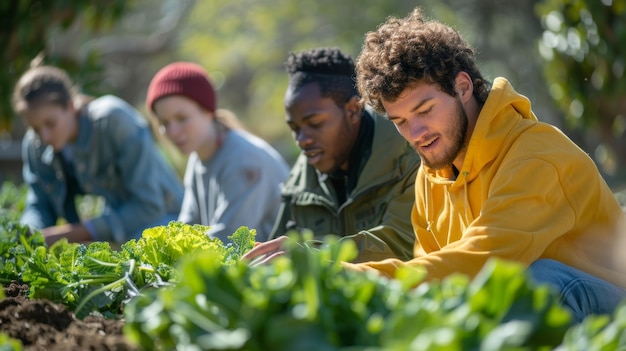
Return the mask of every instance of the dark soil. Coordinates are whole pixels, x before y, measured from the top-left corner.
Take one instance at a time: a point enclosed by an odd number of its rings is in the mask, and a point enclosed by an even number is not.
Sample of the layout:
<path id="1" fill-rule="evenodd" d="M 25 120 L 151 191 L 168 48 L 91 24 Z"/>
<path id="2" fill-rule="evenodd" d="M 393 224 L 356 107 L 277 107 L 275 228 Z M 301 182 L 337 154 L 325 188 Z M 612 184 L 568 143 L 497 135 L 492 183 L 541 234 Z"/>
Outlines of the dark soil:
<path id="1" fill-rule="evenodd" d="M 139 350 L 129 343 L 123 334 L 122 330 L 124 323 L 122 319 L 108 319 L 97 316 L 89 316 L 81 320 L 77 319 L 72 312 L 67 310 L 65 306 L 45 300 L 27 299 L 28 285 L 13 282 L 5 287 L 6 298 L 0 301 L 0 332 L 4 332 L 14 339 L 20 340 L 26 351 L 55 351 L 90 350 L 94 351 L 115 350 Z"/>

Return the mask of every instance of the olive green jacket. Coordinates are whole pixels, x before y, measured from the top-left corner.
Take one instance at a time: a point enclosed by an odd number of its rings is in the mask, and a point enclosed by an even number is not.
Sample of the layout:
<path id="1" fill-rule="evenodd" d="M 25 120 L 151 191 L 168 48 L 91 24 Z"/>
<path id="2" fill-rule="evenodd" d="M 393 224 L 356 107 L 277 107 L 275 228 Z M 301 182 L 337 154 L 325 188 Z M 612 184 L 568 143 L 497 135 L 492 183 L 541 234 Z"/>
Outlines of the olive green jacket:
<path id="1" fill-rule="evenodd" d="M 371 154 L 360 175 L 355 189 L 349 194 L 345 204 L 339 204 L 333 187 L 327 175 L 320 173 L 312 166 L 308 165 L 306 157 L 300 154 L 282 188 L 282 202 L 276 222 L 269 239 L 286 234 L 290 230 L 311 230 L 316 240 L 323 240 L 324 236 L 331 234 L 355 240 L 360 255 L 352 262 L 378 260 L 392 257 L 407 260 L 413 258 L 414 235 L 410 218 L 414 200 L 414 182 L 419 163 L 419 156 L 402 137 L 397 131 L 392 123 L 382 117 L 372 113 L 374 121 L 374 133 Z"/>

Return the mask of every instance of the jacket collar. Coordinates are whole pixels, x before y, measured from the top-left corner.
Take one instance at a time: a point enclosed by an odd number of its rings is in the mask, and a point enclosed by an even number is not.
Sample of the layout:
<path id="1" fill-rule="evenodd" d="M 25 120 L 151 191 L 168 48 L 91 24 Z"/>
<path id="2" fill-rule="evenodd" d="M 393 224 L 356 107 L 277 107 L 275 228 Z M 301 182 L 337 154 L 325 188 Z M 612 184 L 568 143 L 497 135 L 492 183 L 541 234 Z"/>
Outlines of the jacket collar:
<path id="1" fill-rule="evenodd" d="M 362 114 L 362 119 L 359 128 L 358 134 L 349 156 L 348 167 L 347 171 L 338 170 L 328 175 L 329 180 L 334 184 L 341 203 L 345 200 L 346 194 L 350 194 L 355 188 L 363 169 L 369 158 L 371 153 L 374 131 L 374 122 L 370 114 L 365 109 Z"/>
<path id="2" fill-rule="evenodd" d="M 93 121 L 89 117 L 89 104 L 85 108 L 81 109 L 78 120 L 79 128 L 78 136 L 75 142 L 73 143 L 76 150 L 79 150 L 87 148 L 92 139 L 93 129 Z"/>
<path id="3" fill-rule="evenodd" d="M 404 172 L 410 171 L 397 165 L 403 163 L 403 157 L 418 157 L 397 131 L 393 123 L 370 110 L 368 112 L 372 118 L 374 134 L 372 139 L 371 154 L 359 176 L 357 184 L 352 194 L 358 194 L 372 187 L 394 181 L 404 176 Z M 301 153 L 293 166 L 288 179 L 284 184 L 282 192 L 286 197 L 296 194 L 311 196 L 315 195 L 323 197 L 327 197 L 329 193 L 327 175 L 321 173 L 307 163 L 306 157 Z"/>
<path id="4" fill-rule="evenodd" d="M 413 155 L 416 155 L 414 150 L 408 150 L 411 152 L 405 152 L 411 147 L 399 133 L 393 123 L 382 116 L 373 112 L 368 106 L 368 111 L 372 117 L 374 122 L 374 134 L 372 143 L 371 154 L 368 161 L 364 166 L 357 184 L 355 190 L 357 192 L 369 187 L 372 184 L 379 184 L 400 178 L 406 170 L 401 169 L 398 165 L 401 161 L 397 158 Z"/>

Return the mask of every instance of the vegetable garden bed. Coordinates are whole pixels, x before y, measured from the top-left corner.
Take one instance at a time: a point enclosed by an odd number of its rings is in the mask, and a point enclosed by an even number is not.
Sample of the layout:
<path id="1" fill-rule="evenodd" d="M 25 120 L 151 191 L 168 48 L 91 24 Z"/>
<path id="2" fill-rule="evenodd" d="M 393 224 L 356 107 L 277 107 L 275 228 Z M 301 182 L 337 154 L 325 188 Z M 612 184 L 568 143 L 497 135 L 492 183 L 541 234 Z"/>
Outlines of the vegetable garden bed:
<path id="1" fill-rule="evenodd" d="M 54 351 L 83 350 L 101 351 L 118 350 L 137 350 L 137 347 L 130 343 L 123 333 L 123 327 L 124 323 L 122 319 L 110 319 L 99 316 L 89 316 L 82 320 L 77 319 L 72 312 L 63 305 L 40 299 L 28 299 L 28 285 L 12 282 L 4 288 L 6 298 L 0 301 L 0 332 L 18 340 L 23 346 L 24 350 L 41 351 Z"/>
<path id="2" fill-rule="evenodd" d="M 242 227 L 231 236 L 232 244 L 225 245 L 216 239 L 211 239 L 204 234 L 209 227 L 185 225 L 173 222 L 168 226 L 151 228 L 145 231 L 141 239 L 128 241 L 118 250 L 113 250 L 108 243 L 96 242 L 88 245 L 70 244 L 62 240 L 47 248 L 40 232 L 31 234 L 27 228 L 0 216 L 0 281 L 3 285 L 5 298 L 0 301 L 0 333 L 17 340 L 27 350 L 138 350 L 137 344 L 131 344 L 123 332 L 124 322 L 124 305 L 131 298 L 147 290 L 171 285 L 181 279 L 174 265 L 184 257 L 191 258 L 196 254 L 209 253 L 223 265 L 238 261 L 244 250 L 249 250 L 254 245 L 254 232 Z M 0 336 L 0 350 L 4 346 Z"/>
<path id="3" fill-rule="evenodd" d="M 233 243 L 227 246 L 204 235 L 206 227 L 184 225 L 173 222 L 168 226 L 147 229 L 140 240 L 133 240 L 114 250 L 106 243 L 95 243 L 85 246 L 61 241 L 47 248 L 40 233 L 32 233 L 0 213 L 0 278 L 5 296 L 0 301 L 0 350 L 187 350 L 331 350 L 352 351 L 457 350 L 626 350 L 626 303 L 612 315 L 592 316 L 575 326 L 552 290 L 529 282 L 522 266 L 492 259 L 473 281 L 462 275 L 452 276 L 439 283 L 421 283 L 422 271 L 410 269 L 401 269 L 396 280 L 345 270 L 340 262 L 350 260 L 356 253 L 353 242 L 340 243 L 330 237 L 320 249 L 307 248 L 306 234 L 289 241 L 288 253 L 266 265 L 253 266 L 239 260 L 240 256 L 254 245 L 254 231 L 243 227 L 231 236 Z"/>

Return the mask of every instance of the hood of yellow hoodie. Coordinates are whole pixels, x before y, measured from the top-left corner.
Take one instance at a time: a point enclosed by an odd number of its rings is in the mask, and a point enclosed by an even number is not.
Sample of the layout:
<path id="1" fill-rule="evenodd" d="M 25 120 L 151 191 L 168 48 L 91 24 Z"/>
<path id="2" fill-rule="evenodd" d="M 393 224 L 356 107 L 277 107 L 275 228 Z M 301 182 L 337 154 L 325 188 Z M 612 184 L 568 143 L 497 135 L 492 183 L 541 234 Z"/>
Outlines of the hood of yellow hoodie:
<path id="1" fill-rule="evenodd" d="M 452 180 L 452 168 L 448 168 L 437 170 L 433 170 L 423 165 L 425 174 L 430 182 L 441 184 L 452 184 L 452 187 L 460 186 L 475 179 L 483 167 L 491 161 L 496 158 L 501 149 L 501 145 L 509 134 L 514 128 L 519 119 L 538 120 L 532 111 L 530 101 L 524 96 L 515 91 L 506 78 L 498 77 L 494 81 L 489 95 L 477 119 L 475 127 L 468 146 L 463 166 L 456 181 Z"/>

